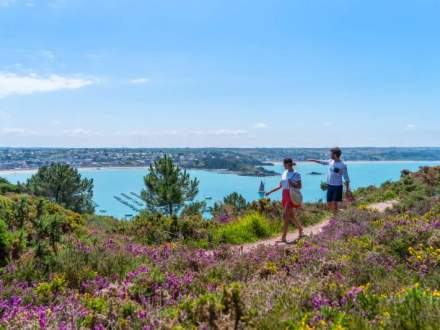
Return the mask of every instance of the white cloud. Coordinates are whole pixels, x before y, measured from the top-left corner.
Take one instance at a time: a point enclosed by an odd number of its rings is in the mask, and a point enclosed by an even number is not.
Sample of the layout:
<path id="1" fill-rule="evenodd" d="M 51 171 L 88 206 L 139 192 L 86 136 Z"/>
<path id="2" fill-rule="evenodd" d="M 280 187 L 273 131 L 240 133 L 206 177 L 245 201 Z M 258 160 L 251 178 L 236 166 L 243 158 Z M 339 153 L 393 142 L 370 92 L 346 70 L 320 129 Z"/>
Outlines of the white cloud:
<path id="1" fill-rule="evenodd" d="M 267 124 L 266 124 L 262 122 L 258 122 L 260 123 L 256 123 L 253 127 L 253 128 L 258 129 L 264 129 L 268 127 Z"/>
<path id="2" fill-rule="evenodd" d="M 417 128 L 416 127 L 416 125 L 412 124 L 407 124 L 406 128 L 410 130 L 413 129 Z"/>
<path id="3" fill-rule="evenodd" d="M 141 84 L 145 84 L 149 82 L 150 80 L 147 78 L 134 78 L 136 79 L 129 80 L 128 83 L 131 84 L 136 85 Z"/>
<path id="4" fill-rule="evenodd" d="M 328 122 L 324 122 L 323 124 L 325 127 L 329 127 L 334 126 L 334 122 L 330 121 L 326 121 Z"/>
<path id="5" fill-rule="evenodd" d="M 23 75 L 18 75 L 14 73 L 8 73 L 0 72 L 0 98 L 12 95 L 25 95 L 44 92 L 53 92 L 61 90 L 73 90 L 88 86 L 98 81 L 95 79 L 89 79 L 66 77 L 54 74 L 47 77 L 39 76 L 35 74 Z"/>

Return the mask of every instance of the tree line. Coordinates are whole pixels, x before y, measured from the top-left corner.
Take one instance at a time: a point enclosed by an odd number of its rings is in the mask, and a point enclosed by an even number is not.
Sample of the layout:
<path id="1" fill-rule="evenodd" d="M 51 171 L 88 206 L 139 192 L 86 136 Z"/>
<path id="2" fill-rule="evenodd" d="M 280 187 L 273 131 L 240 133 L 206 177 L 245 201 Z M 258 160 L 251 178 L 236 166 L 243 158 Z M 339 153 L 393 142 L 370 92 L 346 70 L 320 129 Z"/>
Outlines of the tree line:
<path id="1" fill-rule="evenodd" d="M 40 167 L 34 175 L 24 183 L 13 185 L 6 180 L 0 178 L 0 191 L 7 192 L 22 192 L 37 196 L 44 197 L 59 204 L 67 209 L 80 213 L 94 213 L 95 207 L 93 200 L 94 180 L 83 177 L 77 169 L 65 163 L 53 163 L 46 166 Z M 152 212 L 159 213 L 172 217 L 184 208 L 186 212 L 196 212 L 205 207 L 204 202 L 193 202 L 199 191 L 199 182 L 197 178 L 192 179 L 187 171 L 176 165 L 170 157 L 166 155 L 151 163 L 144 179 L 145 188 L 141 191 L 141 197 L 145 201 L 147 209 Z"/>

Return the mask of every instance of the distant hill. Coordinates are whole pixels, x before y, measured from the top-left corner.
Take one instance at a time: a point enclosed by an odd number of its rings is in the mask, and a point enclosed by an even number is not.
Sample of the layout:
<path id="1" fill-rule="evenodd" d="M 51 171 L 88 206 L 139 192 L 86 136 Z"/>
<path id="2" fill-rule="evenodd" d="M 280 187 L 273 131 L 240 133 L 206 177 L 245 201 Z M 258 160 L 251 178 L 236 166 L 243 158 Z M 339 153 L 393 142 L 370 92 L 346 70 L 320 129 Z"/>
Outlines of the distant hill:
<path id="1" fill-rule="evenodd" d="M 305 160 L 310 158 L 325 159 L 329 157 L 328 148 L 9 148 L 0 148 L 0 170 L 11 169 L 34 169 L 55 162 L 63 162 L 76 167 L 113 167 L 117 166 L 144 167 L 165 154 L 170 155 L 173 160 L 181 166 L 187 168 L 226 170 L 244 175 L 254 175 L 261 176 L 274 174 L 260 167 L 271 161 L 279 161 L 286 157 L 291 157 L 297 160 Z M 343 148 L 343 159 L 354 161 L 384 161 L 403 160 L 426 161 L 440 160 L 440 148 L 421 147 L 407 148 L 387 148 L 362 147 L 358 148 Z"/>

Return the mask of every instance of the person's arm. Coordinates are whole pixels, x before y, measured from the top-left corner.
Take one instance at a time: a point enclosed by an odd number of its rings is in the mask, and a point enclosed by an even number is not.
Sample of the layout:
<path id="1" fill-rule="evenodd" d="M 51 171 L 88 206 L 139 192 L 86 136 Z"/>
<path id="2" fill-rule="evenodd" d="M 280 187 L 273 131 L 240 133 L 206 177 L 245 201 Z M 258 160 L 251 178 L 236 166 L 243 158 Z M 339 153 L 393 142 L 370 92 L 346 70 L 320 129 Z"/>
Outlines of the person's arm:
<path id="1" fill-rule="evenodd" d="M 318 160 L 314 159 L 308 159 L 307 161 L 316 163 L 322 165 L 329 165 L 329 162 L 327 161 Z"/>
<path id="2" fill-rule="evenodd" d="M 281 189 L 282 187 L 281 181 L 279 185 L 279 186 L 272 190 L 268 192 L 267 191 L 265 195 L 268 196 L 273 193 Z"/>
<path id="3" fill-rule="evenodd" d="M 343 174 L 346 190 L 346 191 L 350 191 L 350 178 L 349 178 L 347 166 L 345 166 Z"/>

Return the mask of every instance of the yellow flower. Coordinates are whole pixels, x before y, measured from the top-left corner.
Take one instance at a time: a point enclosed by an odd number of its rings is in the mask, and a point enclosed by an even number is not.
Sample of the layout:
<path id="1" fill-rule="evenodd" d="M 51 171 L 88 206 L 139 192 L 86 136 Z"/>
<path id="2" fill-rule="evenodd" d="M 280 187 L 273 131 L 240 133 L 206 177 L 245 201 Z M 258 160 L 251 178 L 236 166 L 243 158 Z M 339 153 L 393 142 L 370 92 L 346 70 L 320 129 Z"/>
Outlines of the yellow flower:
<path id="1" fill-rule="evenodd" d="M 314 330 L 314 328 L 313 328 L 307 324 L 308 315 L 306 313 L 302 319 L 299 326 L 299 330 Z"/>

